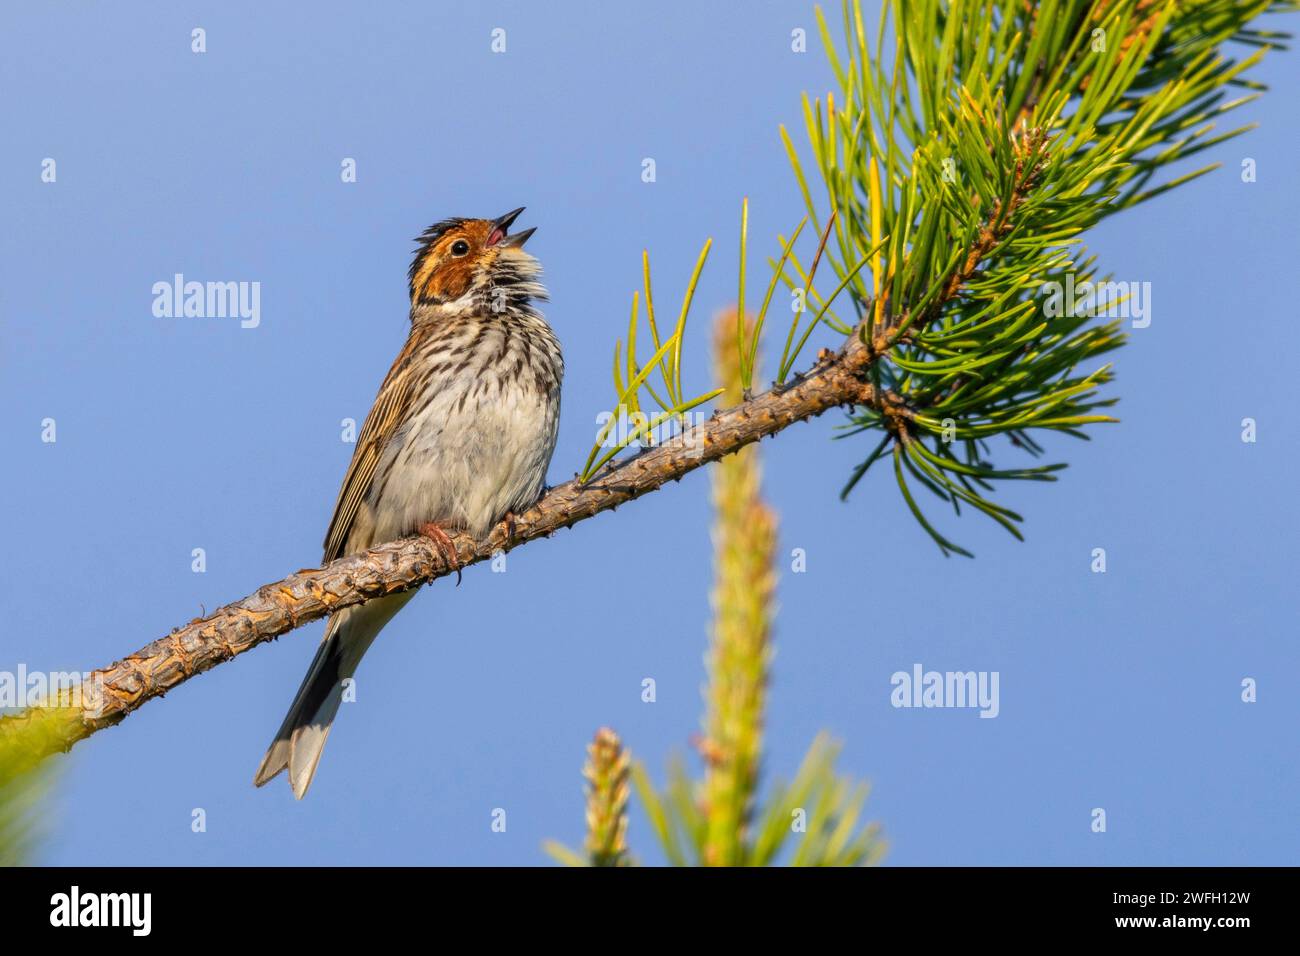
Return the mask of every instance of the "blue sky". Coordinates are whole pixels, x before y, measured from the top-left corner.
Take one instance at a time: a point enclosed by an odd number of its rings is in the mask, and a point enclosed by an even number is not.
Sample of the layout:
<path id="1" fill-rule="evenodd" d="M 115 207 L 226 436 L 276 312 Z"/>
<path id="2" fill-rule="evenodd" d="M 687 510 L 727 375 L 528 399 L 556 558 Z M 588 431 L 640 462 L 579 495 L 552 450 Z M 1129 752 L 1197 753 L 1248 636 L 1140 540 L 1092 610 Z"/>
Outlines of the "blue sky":
<path id="1" fill-rule="evenodd" d="M 706 322 L 733 298 L 739 201 L 750 196 L 752 249 L 766 253 L 802 214 L 776 126 L 800 128 L 799 95 L 831 83 L 818 41 L 794 55 L 789 31 L 815 24 L 805 3 L 639 5 L 315 4 L 309 15 L 276 4 L 9 4 L 0 14 L 0 81 L 6 89 L 0 191 L 9 227 L 0 234 L 0 398 L 8 540 L 0 669 L 83 670 L 106 664 L 191 618 L 316 561 L 351 446 L 340 441 L 340 420 L 362 418 L 406 331 L 405 273 L 413 235 L 444 215 L 494 216 L 521 204 L 553 298 L 545 310 L 565 345 L 568 371 L 552 484 L 579 469 L 610 396 L 609 363 L 648 246 L 660 297 L 679 296 L 702 240 L 716 240 L 699 292 L 687 379 L 703 390 Z M 970 516 L 943 526 L 978 556 L 945 560 L 910 518 L 886 472 L 869 476 L 846 505 L 837 493 L 864 447 L 830 440 L 833 415 L 763 443 L 768 495 L 780 513 L 782 554 L 804 549 L 808 571 L 782 574 L 766 774 L 788 777 L 819 728 L 843 740 L 842 770 L 873 781 L 868 810 L 890 839 L 889 864 L 1295 864 L 1299 859 L 1297 561 L 1294 264 L 1300 234 L 1298 56 L 1279 52 L 1257 72 L 1275 91 L 1238 114 L 1262 128 L 1217 150 L 1225 170 L 1098 228 L 1088 243 L 1115 278 L 1152 282 L 1152 320 L 1116 358 L 1120 424 L 1048 446 L 1071 465 L 1057 484 L 1009 488 L 1004 500 L 1027 516 L 1025 544 Z M 583 748 L 599 725 L 613 725 L 656 775 L 698 728 L 710 581 L 708 478 L 699 473 L 644 500 L 512 553 L 505 575 L 481 567 L 426 589 L 388 628 L 360 671 L 359 702 L 343 710 L 308 799 L 295 804 L 283 782 L 255 791 L 250 778 L 313 653 L 319 622 L 202 676 L 75 749 L 60 780 L 41 862 L 68 864 L 541 864 L 543 839 L 581 840 Z M 999 672 L 1001 714 L 891 708 L 889 675 L 912 667 Z M 155 318 L 151 286 L 180 272 L 193 279 L 261 282 L 261 321 Z M 661 860 L 639 815 L 629 837 L 643 860 Z M 1090 832 L 1092 808 L 1107 809 L 1107 833 Z M 190 52 L 192 28 L 206 29 L 207 53 Z M 1244 417 L 1258 421 L 1258 442 L 1240 441 Z M 42 419 L 57 420 L 57 443 L 41 443 Z M 1258 703 L 1240 701 L 1245 677 L 1258 681 Z M 340 162 L 356 159 L 357 183 L 340 182 Z M 1095 547 L 1107 549 L 1107 573 L 1090 572 Z M 57 160 L 57 182 L 40 182 L 43 158 Z M 490 52 L 494 27 L 506 29 L 507 53 Z M 657 182 L 641 182 L 642 158 L 656 159 Z M 656 679 L 657 702 L 641 702 L 642 678 Z M 491 831 L 492 809 L 507 809 L 507 832 Z M 1244 157 L 1257 161 L 1258 181 L 1240 181 Z M 206 550 L 207 572 L 191 572 L 192 549 Z M 207 832 L 190 831 L 194 809 L 205 810 Z"/>

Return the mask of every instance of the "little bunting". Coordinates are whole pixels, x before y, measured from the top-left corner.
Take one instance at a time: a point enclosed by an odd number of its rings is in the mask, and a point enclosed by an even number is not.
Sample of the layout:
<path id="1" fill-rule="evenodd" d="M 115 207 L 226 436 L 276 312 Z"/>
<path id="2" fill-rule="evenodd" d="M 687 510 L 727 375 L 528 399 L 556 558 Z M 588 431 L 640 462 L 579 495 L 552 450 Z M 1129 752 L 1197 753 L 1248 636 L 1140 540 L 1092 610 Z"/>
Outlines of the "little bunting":
<path id="1" fill-rule="evenodd" d="M 458 562 L 447 531 L 459 529 L 477 537 L 535 503 L 542 493 L 557 434 L 563 361 L 558 339 L 533 303 L 546 298 L 539 262 L 522 248 L 535 229 L 508 233 L 522 207 L 493 220 L 453 218 L 436 223 L 422 234 L 409 272 L 410 334 L 383 382 L 360 433 L 337 500 L 324 545 L 325 563 L 418 531 L 433 540 L 454 567 Z M 329 617 L 323 640 L 282 724 L 253 778 L 259 787 L 286 769 L 294 795 L 301 800 L 311 783 L 343 696 L 343 681 L 351 676 L 379 632 L 414 595 L 408 590 L 342 610 Z"/>

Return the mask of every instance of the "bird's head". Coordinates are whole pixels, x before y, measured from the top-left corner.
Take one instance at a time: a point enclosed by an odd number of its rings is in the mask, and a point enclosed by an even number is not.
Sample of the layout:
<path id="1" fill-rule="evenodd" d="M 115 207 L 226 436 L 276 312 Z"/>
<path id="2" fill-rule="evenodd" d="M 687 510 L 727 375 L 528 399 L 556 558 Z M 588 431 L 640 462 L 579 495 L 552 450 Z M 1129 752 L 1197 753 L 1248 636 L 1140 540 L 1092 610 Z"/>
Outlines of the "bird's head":
<path id="1" fill-rule="evenodd" d="M 486 305 L 499 311 L 506 305 L 525 305 L 530 298 L 543 298 L 546 292 L 536 280 L 541 264 L 522 247 L 536 229 L 532 228 L 511 234 L 509 228 L 523 211 L 521 207 L 495 219 L 450 218 L 431 226 L 417 239 L 418 247 L 408 273 L 412 306 L 462 304 L 468 307 Z"/>

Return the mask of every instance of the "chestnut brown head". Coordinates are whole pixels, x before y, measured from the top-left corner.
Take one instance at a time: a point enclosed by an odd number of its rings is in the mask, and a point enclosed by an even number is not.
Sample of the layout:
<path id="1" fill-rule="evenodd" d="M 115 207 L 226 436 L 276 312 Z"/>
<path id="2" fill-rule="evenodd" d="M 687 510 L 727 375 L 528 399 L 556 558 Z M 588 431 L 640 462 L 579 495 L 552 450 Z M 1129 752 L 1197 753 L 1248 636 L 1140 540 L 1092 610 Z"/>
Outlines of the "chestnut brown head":
<path id="1" fill-rule="evenodd" d="M 507 287 L 534 279 L 538 270 L 536 260 L 521 248 L 536 229 L 532 228 L 511 234 L 510 226 L 523 211 L 521 207 L 495 219 L 450 218 L 431 226 L 417 239 L 418 247 L 408 274 L 412 306 L 423 304 L 443 305 L 487 293 L 489 289 L 498 288 L 509 291 Z"/>

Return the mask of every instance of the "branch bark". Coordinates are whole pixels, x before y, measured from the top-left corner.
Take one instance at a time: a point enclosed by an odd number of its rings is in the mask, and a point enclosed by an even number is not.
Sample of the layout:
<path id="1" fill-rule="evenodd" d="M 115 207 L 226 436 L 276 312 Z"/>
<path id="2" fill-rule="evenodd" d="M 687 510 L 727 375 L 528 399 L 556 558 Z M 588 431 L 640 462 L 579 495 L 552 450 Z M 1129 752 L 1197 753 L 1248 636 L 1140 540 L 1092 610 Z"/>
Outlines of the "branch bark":
<path id="1" fill-rule="evenodd" d="M 300 570 L 202 618 L 195 619 L 132 654 L 92 673 L 77 707 L 35 707 L 15 716 L 0 718 L 0 747 L 18 748 L 31 760 L 71 748 L 76 742 L 117 723 L 149 701 L 159 697 L 193 677 L 296 628 L 348 606 L 430 582 L 453 571 L 431 541 L 416 537 L 392 542 L 316 569 Z M 450 536 L 462 568 L 627 503 L 747 445 L 836 406 L 869 404 L 875 396 L 865 375 L 875 356 L 856 333 L 837 354 L 823 356 L 813 368 L 792 382 L 723 411 L 675 438 L 611 465 L 583 486 L 574 480 L 552 489 L 532 508 L 516 518 L 514 539 L 507 541 L 503 524 L 481 541 L 462 533 Z"/>

